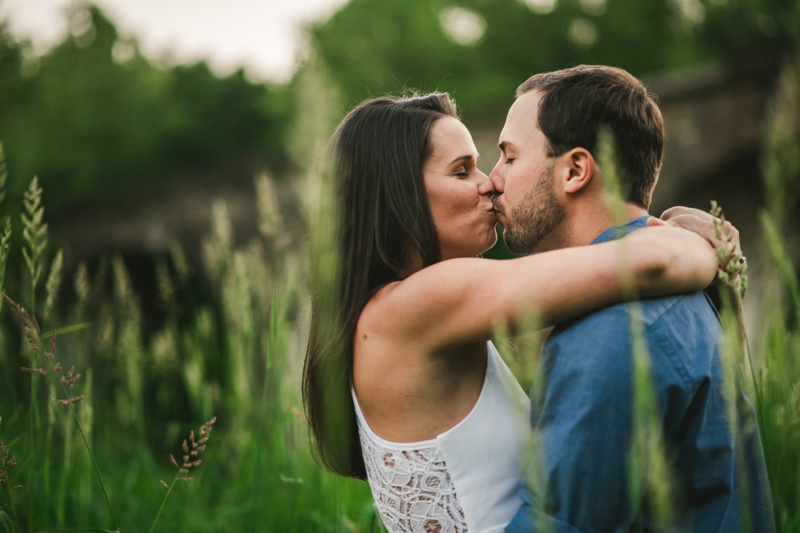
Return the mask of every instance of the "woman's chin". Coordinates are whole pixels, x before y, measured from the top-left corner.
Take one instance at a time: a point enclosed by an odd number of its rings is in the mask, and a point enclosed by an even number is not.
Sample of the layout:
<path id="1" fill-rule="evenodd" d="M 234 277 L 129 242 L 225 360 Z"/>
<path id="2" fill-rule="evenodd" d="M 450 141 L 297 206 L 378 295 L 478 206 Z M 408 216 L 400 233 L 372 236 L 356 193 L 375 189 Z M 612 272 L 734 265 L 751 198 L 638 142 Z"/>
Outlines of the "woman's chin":
<path id="1" fill-rule="evenodd" d="M 497 225 L 493 223 L 489 231 L 488 244 L 488 248 L 484 251 L 487 251 L 496 245 L 498 241 L 499 236 L 498 238 Z"/>
<path id="2" fill-rule="evenodd" d="M 488 251 L 495 246 L 498 240 L 497 234 L 495 233 L 493 239 L 489 239 L 483 250 L 477 255 L 481 255 L 484 253 Z"/>

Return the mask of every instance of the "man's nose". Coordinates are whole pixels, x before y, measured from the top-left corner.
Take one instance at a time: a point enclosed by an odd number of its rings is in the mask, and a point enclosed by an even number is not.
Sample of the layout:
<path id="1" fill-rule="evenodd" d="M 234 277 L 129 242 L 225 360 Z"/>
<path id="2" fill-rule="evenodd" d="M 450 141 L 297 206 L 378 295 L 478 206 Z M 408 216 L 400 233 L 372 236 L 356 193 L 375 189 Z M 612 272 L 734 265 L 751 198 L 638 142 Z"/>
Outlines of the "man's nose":
<path id="1" fill-rule="evenodd" d="M 501 165 L 502 159 L 495 166 L 490 175 L 489 178 L 492 183 L 495 190 L 498 194 L 502 194 L 504 191 L 504 178 L 501 174 Z"/>

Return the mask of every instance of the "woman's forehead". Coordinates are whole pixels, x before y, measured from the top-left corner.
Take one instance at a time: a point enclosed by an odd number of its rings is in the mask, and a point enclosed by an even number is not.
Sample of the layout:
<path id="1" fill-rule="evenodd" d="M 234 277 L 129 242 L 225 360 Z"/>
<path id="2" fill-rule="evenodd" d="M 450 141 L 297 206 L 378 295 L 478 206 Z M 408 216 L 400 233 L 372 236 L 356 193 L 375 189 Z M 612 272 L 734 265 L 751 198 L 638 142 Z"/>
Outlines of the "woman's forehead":
<path id="1" fill-rule="evenodd" d="M 435 122 L 431 131 L 431 136 L 432 152 L 430 158 L 430 162 L 438 164 L 447 164 L 460 158 L 469 157 L 477 159 L 478 155 L 472 138 L 466 126 L 457 119 L 450 117 L 443 117 Z"/>

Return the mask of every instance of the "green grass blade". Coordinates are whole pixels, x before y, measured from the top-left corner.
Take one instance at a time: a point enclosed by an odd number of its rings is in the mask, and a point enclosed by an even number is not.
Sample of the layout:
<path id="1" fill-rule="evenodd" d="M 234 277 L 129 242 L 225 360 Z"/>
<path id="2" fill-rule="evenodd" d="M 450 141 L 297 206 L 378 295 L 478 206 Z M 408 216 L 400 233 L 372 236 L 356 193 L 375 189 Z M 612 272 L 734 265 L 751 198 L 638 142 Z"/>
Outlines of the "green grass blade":
<path id="1" fill-rule="evenodd" d="M 35 533 L 60 533 L 63 531 L 99 531 L 103 533 L 118 533 L 120 532 L 112 529 L 102 529 L 98 527 L 69 527 L 62 529 L 49 529 L 45 531 L 38 531 Z"/>
<path id="2" fill-rule="evenodd" d="M 65 334 L 83 330 L 88 328 L 92 326 L 92 322 L 84 322 L 60 328 L 54 330 L 56 335 L 60 336 Z M 39 338 L 43 340 L 47 340 L 50 339 L 53 332 L 51 330 L 50 332 L 42 333 Z"/>
<path id="3" fill-rule="evenodd" d="M 119 526 L 104 483 L 98 466 L 90 445 L 80 422 L 74 405 L 71 401 L 67 403 L 72 413 L 81 436 L 90 457 L 104 496 L 105 500 L 113 521 L 116 531 L 119 532 Z M 70 398 L 65 385 L 62 382 L 62 388 L 66 398 Z"/>
<path id="4" fill-rule="evenodd" d="M 800 285 L 791 262 L 781 241 L 778 231 L 771 217 L 766 211 L 761 211 L 760 218 L 765 238 L 774 263 L 784 283 L 796 313 L 796 317 L 800 322 Z"/>
<path id="5" fill-rule="evenodd" d="M 0 524 L 2 524 L 6 533 L 17 533 L 19 530 L 16 524 L 11 519 L 8 514 L 4 511 L 0 511 Z"/>
<path id="6" fill-rule="evenodd" d="M 254 477 L 251 500 L 251 506 L 249 526 L 249 530 L 251 533 L 255 531 L 255 520 L 256 504 L 259 492 L 260 485 L 261 463 L 261 453 L 264 446 L 265 433 L 266 435 L 268 402 L 270 360 L 274 356 L 276 341 L 278 322 L 278 303 L 277 290 L 273 294 L 272 304 L 270 311 L 270 318 L 268 342 L 268 349 L 265 367 L 264 389 L 262 395 L 261 418 L 261 427 L 257 443 L 257 452 L 254 470 Z"/>

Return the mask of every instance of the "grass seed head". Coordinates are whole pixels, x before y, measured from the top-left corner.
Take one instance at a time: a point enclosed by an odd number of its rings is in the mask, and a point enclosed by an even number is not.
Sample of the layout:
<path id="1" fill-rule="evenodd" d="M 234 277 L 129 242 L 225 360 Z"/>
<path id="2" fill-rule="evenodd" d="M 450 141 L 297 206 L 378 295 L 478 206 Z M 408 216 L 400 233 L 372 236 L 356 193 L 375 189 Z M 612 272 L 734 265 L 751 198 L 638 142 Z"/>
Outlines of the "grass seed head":
<path id="1" fill-rule="evenodd" d="M 199 432 L 201 439 L 197 441 L 193 429 L 191 432 L 188 440 L 184 439 L 182 443 L 182 449 L 184 453 L 180 465 L 173 455 L 170 455 L 170 463 L 178 469 L 178 475 L 188 473 L 190 469 L 194 468 L 200 465 L 202 461 L 198 455 L 205 450 L 205 443 L 208 439 L 208 435 L 213 425 L 216 421 L 216 416 L 199 428 Z M 195 479 L 190 477 L 181 477 L 182 480 L 189 481 Z"/>
<path id="2" fill-rule="evenodd" d="M 712 200 L 709 212 L 714 218 L 714 226 L 715 236 L 721 243 L 714 252 L 720 264 L 717 275 L 720 282 L 731 285 L 738 296 L 743 300 L 747 287 L 747 264 L 741 249 L 736 240 L 732 226 L 728 222 L 726 225 L 726 219 L 721 207 L 716 201 Z"/>
<path id="3" fill-rule="evenodd" d="M 6 216 L 2 222 L 3 227 L 2 232 L 0 232 L 0 292 L 3 291 L 5 283 L 5 272 L 9 254 L 11 241 L 11 220 L 9 216 Z M 2 307 L 2 299 L 0 299 L 0 310 Z M 2 196 L 1 191 L 0 196 Z"/>
<path id="4" fill-rule="evenodd" d="M 24 228 L 23 237 L 26 245 L 23 249 L 23 256 L 31 276 L 32 292 L 34 292 L 42 272 L 43 267 L 41 259 L 47 245 L 47 224 L 43 222 L 44 208 L 41 201 L 43 191 L 38 182 L 38 178 L 34 176 L 28 189 L 24 194 L 24 206 L 25 212 L 21 216 Z"/>
<path id="5" fill-rule="evenodd" d="M 38 336 L 41 334 L 34 316 L 33 320 L 25 309 L 11 299 L 3 292 L 3 297 L 11 309 L 21 328 L 22 332 L 32 349 L 38 353 L 42 351 Z"/>
<path id="6" fill-rule="evenodd" d="M 85 399 L 85 395 L 80 395 L 80 396 L 67 399 L 59 399 L 58 402 L 63 406 L 68 406 L 70 403 L 75 404 Z"/>
<path id="7" fill-rule="evenodd" d="M 4 201 L 5 195 L 5 187 L 7 179 L 7 164 L 3 147 L 1 142 L 0 145 L 0 202 Z"/>
<path id="8" fill-rule="evenodd" d="M 50 271 L 45 285 L 46 291 L 46 298 L 43 315 L 46 321 L 56 303 L 61 282 L 61 277 L 63 266 L 63 250 L 59 250 L 53 259 L 50 266 Z"/>
<path id="9" fill-rule="evenodd" d="M 76 376 L 72 377 L 70 372 L 70 378 L 68 379 L 63 376 L 62 375 L 60 379 L 62 384 L 63 384 L 67 387 L 72 387 L 77 380 L 81 377 L 81 374 L 77 374 Z"/>
<path id="10" fill-rule="evenodd" d="M 16 464 L 16 458 L 12 455 L 9 459 L 10 452 L 6 445 L 0 439 L 0 484 L 8 484 L 9 482 L 8 471 L 12 469 Z M 9 490 L 12 494 L 14 489 L 15 490 L 23 486 L 19 485 L 15 487 L 9 486 Z"/>

